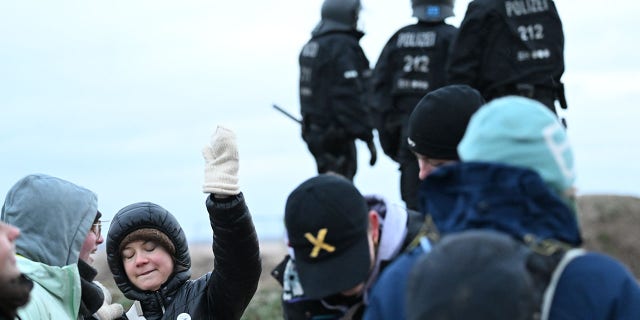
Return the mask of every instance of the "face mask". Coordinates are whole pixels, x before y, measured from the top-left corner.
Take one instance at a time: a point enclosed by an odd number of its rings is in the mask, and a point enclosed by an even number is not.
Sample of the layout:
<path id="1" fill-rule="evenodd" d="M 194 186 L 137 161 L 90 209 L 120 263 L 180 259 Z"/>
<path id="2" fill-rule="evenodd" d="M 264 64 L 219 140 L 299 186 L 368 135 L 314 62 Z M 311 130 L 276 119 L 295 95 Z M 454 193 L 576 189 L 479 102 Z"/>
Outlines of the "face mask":
<path id="1" fill-rule="evenodd" d="M 348 307 L 349 307 L 358 303 L 363 300 L 362 299 L 362 294 L 347 296 L 340 293 L 323 298 L 325 302 L 331 305 L 342 305 Z"/>

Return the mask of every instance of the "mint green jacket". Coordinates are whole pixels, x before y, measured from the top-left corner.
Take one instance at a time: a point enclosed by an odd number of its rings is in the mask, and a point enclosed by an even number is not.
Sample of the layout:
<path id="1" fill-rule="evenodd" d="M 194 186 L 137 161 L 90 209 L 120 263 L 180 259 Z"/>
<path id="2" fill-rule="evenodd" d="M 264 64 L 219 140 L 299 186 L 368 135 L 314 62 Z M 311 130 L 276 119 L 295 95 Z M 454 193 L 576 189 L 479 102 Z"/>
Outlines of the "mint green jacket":
<path id="1" fill-rule="evenodd" d="M 33 281 L 34 286 L 31 292 L 31 297 L 38 297 L 33 299 L 24 307 L 18 310 L 18 315 L 22 320 L 57 319 L 77 319 L 81 298 L 81 289 L 79 272 L 76 264 L 68 265 L 63 267 L 51 266 L 29 260 L 18 255 L 17 260 L 17 264 L 20 270 L 29 278 Z"/>

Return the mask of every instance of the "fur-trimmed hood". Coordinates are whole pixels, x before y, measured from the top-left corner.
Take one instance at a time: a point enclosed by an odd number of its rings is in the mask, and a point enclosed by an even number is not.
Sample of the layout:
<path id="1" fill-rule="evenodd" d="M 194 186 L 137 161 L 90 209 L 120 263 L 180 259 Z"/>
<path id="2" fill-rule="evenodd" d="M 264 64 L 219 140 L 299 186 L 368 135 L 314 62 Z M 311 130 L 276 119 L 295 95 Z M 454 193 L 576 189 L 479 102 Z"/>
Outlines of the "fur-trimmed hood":
<path id="1" fill-rule="evenodd" d="M 125 272 L 120 251 L 120 244 L 125 237 L 134 231 L 145 228 L 155 229 L 163 233 L 171 240 L 175 250 L 174 261 L 175 265 L 173 273 L 160 289 L 164 296 L 170 295 L 191 277 L 191 261 L 186 237 L 181 227 L 175 217 L 165 209 L 158 205 L 150 202 L 139 202 L 127 206 L 118 211 L 112 221 L 109 228 L 106 245 L 108 264 L 115 281 L 119 288 L 127 298 L 134 300 L 148 301 L 154 292 L 140 290 L 130 282 Z"/>

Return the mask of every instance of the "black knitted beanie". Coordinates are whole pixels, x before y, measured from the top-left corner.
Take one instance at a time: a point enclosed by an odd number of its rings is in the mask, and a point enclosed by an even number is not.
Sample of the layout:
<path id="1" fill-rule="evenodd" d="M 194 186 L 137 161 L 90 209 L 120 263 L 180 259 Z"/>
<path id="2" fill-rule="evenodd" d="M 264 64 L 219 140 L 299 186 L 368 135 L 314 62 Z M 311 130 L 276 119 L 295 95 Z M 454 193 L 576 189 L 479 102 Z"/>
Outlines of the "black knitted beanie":
<path id="1" fill-rule="evenodd" d="M 458 160 L 457 146 L 464 134 L 471 115 L 485 102 L 480 93 L 476 90 L 466 85 L 449 85 L 433 91 L 424 96 L 418 103 L 410 116 L 408 130 L 409 134 L 408 141 L 411 150 L 419 154 L 433 159 L 452 160 Z"/>
<path id="2" fill-rule="evenodd" d="M 150 228 L 143 228 L 134 231 L 128 234 L 121 242 L 119 248 L 120 253 L 129 243 L 140 240 L 145 241 L 153 241 L 164 248 L 171 256 L 175 258 L 176 249 L 174 245 L 167 235 L 160 231 L 156 229 Z"/>

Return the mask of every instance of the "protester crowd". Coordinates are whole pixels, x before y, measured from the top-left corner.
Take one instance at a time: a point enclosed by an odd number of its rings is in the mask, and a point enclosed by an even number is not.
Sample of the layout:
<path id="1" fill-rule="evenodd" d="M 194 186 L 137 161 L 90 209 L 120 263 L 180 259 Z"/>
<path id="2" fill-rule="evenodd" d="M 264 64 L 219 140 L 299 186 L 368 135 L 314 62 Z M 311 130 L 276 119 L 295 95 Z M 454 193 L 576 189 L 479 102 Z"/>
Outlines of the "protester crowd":
<path id="1" fill-rule="evenodd" d="M 361 0 L 324 0 L 320 21 L 300 52 L 300 102 L 303 119 L 301 134 L 316 162 L 318 174 L 303 181 L 289 194 L 283 211 L 288 253 L 274 270 L 267 270 L 282 285 L 281 302 L 284 319 L 593 319 L 597 320 L 640 319 L 640 285 L 625 265 L 607 255 L 583 250 L 577 210 L 574 155 L 564 120 L 558 117 L 556 107 L 567 108 L 561 77 L 564 71 L 564 34 L 554 1 L 472 0 L 459 29 L 444 22 L 453 15 L 453 0 L 411 0 L 412 13 L 418 22 L 401 28 L 386 43 L 373 69 L 359 44 L 365 31 L 357 29 Z M 233 129 L 218 126 L 203 150 L 203 192 L 212 234 L 213 270 L 193 280 L 187 236 L 173 214 L 154 202 L 133 202 L 112 215 L 105 237 L 102 233 L 103 219 L 95 192 L 64 179 L 44 174 L 31 174 L 17 181 L 8 192 L 0 216 L 0 320 L 27 319 L 240 319 L 256 291 L 261 273 L 260 249 L 250 210 L 238 182 L 239 161 L 238 146 Z M 371 154 L 370 166 L 376 164 L 374 129 L 385 154 L 398 163 L 403 204 L 392 203 L 382 194 L 362 194 L 352 181 L 357 171 L 356 138 L 366 142 Z M 109 269 L 120 292 L 134 304 L 127 310 L 112 300 L 112 293 L 96 280 L 93 256 L 101 243 L 105 243 Z"/>

